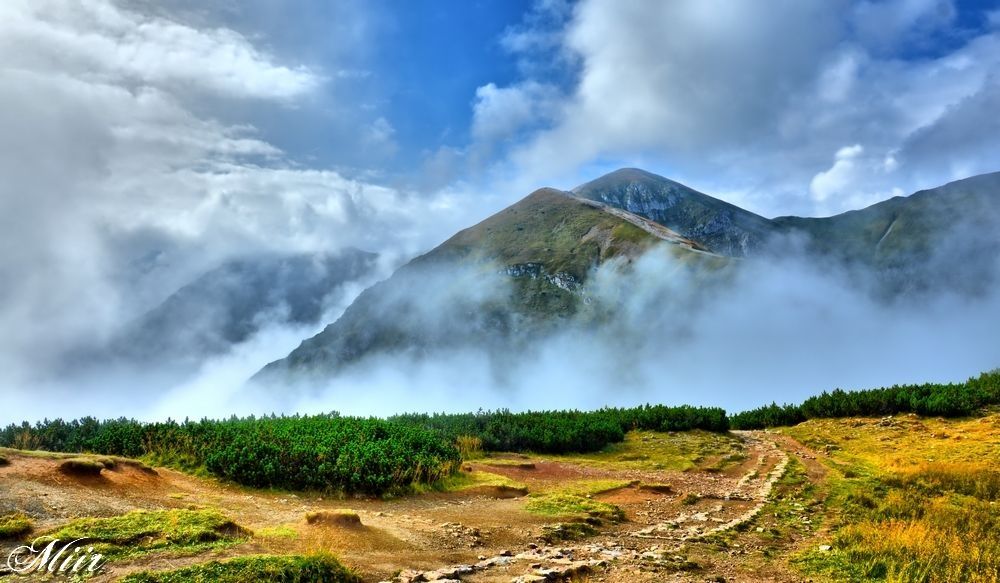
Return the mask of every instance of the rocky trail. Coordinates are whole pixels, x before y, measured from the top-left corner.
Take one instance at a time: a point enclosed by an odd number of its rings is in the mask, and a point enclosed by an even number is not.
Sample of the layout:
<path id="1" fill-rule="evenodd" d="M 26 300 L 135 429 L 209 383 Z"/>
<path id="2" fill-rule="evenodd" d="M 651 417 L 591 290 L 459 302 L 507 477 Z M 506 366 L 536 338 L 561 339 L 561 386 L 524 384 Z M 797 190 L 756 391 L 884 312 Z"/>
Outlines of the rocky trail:
<path id="1" fill-rule="evenodd" d="M 389 581 L 396 583 L 416 583 L 425 581 L 539 583 L 545 581 L 577 580 L 616 581 L 662 581 L 665 576 L 675 581 L 798 580 L 793 577 L 769 576 L 759 579 L 749 579 L 733 575 L 740 570 L 727 560 L 722 560 L 713 574 L 688 559 L 692 547 L 712 536 L 736 529 L 757 517 L 767 504 L 774 485 L 785 473 L 791 456 L 781 446 L 789 444 L 763 432 L 733 432 L 741 438 L 746 448 L 747 462 L 740 466 L 740 473 L 731 475 L 702 472 L 663 472 L 655 477 L 672 484 L 670 491 L 686 494 L 642 494 L 636 485 L 599 495 L 597 499 L 617 502 L 627 509 L 629 521 L 584 543 L 573 545 L 548 545 L 539 539 L 517 553 L 506 550 L 493 556 L 478 556 L 478 562 L 454 565 L 425 571 L 405 570 Z M 801 445 L 796 444 L 799 455 L 812 456 L 804 452 Z"/>

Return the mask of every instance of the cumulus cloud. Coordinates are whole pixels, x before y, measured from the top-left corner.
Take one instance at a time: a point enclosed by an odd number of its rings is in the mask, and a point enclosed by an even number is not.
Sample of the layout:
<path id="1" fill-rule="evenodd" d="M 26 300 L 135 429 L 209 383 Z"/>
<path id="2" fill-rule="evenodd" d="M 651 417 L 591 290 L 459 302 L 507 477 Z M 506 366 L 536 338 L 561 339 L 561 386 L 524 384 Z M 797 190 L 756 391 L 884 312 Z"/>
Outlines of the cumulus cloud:
<path id="1" fill-rule="evenodd" d="M 810 214 L 847 211 L 855 201 L 840 197 L 816 199 L 810 185 L 816 175 L 830 169 L 830 154 L 847 144 L 862 144 L 871 160 L 896 159 L 890 171 L 885 164 L 855 164 L 856 182 L 865 201 L 899 190 L 909 192 L 948 182 L 960 169 L 968 174 L 996 171 L 1000 141 L 988 122 L 977 129 L 964 122 L 985 109 L 999 91 L 994 80 L 1000 71 L 1000 35 L 993 29 L 953 31 L 957 8 L 948 0 L 895 0 L 884 2 L 783 2 L 763 10 L 754 2 L 679 2 L 625 5 L 607 0 L 585 0 L 576 6 L 560 30 L 545 37 L 559 39 L 561 51 L 579 59 L 578 74 L 546 127 L 525 138 L 500 167 L 506 174 L 530 177 L 536 182 L 588 179 L 582 172 L 605 160 L 637 161 L 708 192 L 730 192 L 762 215 Z M 943 154 L 962 132 L 969 132 L 969 147 L 937 160 L 921 153 L 939 149 Z"/>
<path id="2" fill-rule="evenodd" d="M 515 135 L 526 126 L 536 123 L 550 116 L 557 93 L 556 87 L 531 81 L 519 85 L 501 88 L 492 83 L 477 88 L 473 110 L 472 135 L 475 140 L 488 143 L 509 138 Z"/>
<path id="3" fill-rule="evenodd" d="M 289 99 L 313 88 L 321 81 L 317 74 L 302 66 L 292 67 L 275 63 L 272 57 L 254 47 L 245 37 L 230 29 L 199 30 L 161 17 L 148 16 L 127 10 L 105 0 L 87 0 L 70 3 L 58 0 L 11 0 L 0 7 L 0 19 L 4 23 L 0 43 L 6 67 L 33 70 L 61 70 L 70 75 L 97 82 L 132 84 L 209 91 L 228 96 Z"/>
<path id="4" fill-rule="evenodd" d="M 841 193 L 848 187 L 856 188 L 856 160 L 864 153 L 864 149 L 859 143 L 852 146 L 845 146 L 835 153 L 833 166 L 827 170 L 819 173 L 813 178 L 810 184 L 810 191 L 816 201 L 823 202 L 833 195 Z"/>

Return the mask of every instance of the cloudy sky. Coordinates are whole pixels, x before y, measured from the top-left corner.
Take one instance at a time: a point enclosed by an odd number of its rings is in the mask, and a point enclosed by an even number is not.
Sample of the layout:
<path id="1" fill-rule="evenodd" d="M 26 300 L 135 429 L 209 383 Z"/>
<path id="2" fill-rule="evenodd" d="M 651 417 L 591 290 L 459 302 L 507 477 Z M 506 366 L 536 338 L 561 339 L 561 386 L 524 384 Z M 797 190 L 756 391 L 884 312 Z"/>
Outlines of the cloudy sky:
<path id="1" fill-rule="evenodd" d="M 401 260 L 440 242 L 454 232 L 544 185 L 568 188 L 621 166 L 640 166 L 765 215 L 828 215 L 1000 167 L 1000 5 L 993 1 L 921 0 L 852 1 L 844 0 L 700 0 L 670 2 L 602 0 L 337 1 L 299 0 L 4 0 L 0 7 L 0 327 L 9 332 L 0 351 L 0 368 L 8 369 L 81 339 L 110 334 L 117 324 L 148 308 L 198 273 L 228 257 L 258 250 L 319 251 L 355 246 Z"/>

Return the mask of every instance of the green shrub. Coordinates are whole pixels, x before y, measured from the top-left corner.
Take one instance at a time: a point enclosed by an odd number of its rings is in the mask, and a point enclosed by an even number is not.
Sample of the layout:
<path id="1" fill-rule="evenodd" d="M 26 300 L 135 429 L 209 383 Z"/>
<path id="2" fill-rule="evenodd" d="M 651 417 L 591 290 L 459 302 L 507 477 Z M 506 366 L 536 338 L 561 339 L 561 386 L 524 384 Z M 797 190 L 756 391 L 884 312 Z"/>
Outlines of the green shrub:
<path id="1" fill-rule="evenodd" d="M 794 425 L 807 419 L 873 416 L 882 416 L 900 413 L 915 413 L 926 416 L 957 417 L 966 416 L 987 405 L 1000 405 L 1000 372 L 992 371 L 958 384 L 895 385 L 891 387 L 858 391 L 844 391 L 839 389 L 806 399 L 801 405 L 785 405 L 780 407 L 774 404 L 731 416 L 732 426 L 737 429 L 759 429 L 767 427 Z"/>

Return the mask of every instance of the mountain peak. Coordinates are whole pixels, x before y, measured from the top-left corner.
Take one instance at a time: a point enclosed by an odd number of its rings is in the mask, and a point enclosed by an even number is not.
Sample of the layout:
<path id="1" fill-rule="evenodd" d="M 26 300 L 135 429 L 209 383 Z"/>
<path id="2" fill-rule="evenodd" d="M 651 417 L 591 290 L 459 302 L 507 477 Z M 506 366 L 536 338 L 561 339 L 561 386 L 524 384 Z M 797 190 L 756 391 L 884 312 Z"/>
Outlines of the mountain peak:
<path id="1" fill-rule="evenodd" d="M 573 193 L 579 197 L 597 201 L 622 209 L 663 225 L 714 252 L 723 255 L 741 257 L 748 255 L 767 240 L 775 228 L 768 219 L 697 191 L 677 182 L 638 168 L 622 168 L 573 189 Z"/>

